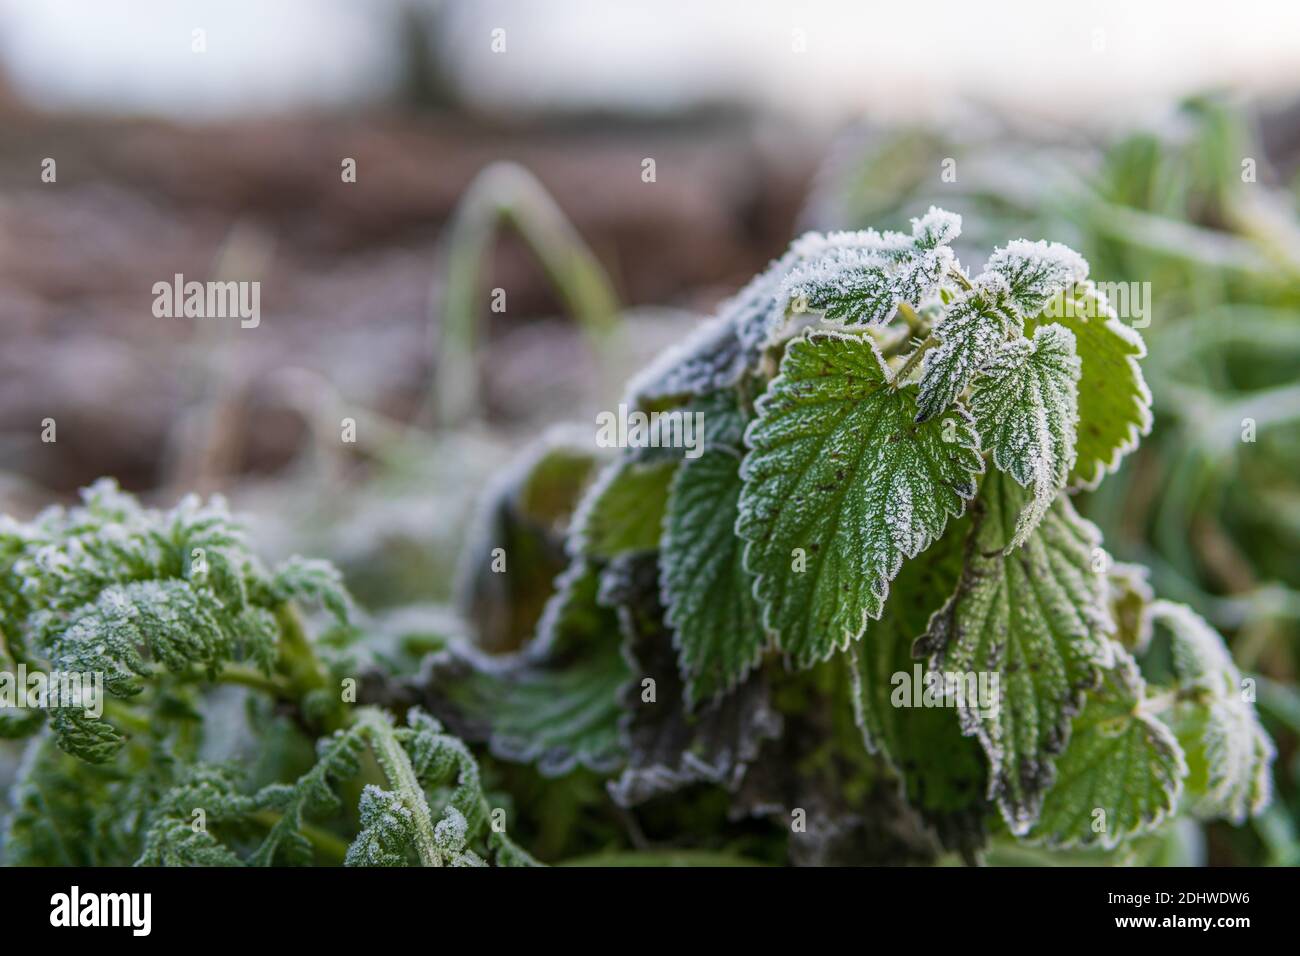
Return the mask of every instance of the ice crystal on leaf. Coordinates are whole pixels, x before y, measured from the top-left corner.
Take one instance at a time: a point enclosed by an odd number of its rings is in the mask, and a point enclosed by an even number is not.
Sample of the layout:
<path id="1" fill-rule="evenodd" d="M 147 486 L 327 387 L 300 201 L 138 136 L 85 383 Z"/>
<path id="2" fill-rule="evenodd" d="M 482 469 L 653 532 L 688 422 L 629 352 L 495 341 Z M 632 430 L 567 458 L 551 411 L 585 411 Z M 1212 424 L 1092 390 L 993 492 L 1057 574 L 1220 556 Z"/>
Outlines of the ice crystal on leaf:
<path id="1" fill-rule="evenodd" d="M 1031 491 L 1030 501 L 1017 520 L 1016 530 L 1007 548 L 1021 546 L 1060 492 L 1075 461 L 1079 364 L 1072 333 L 1058 325 L 1040 326 L 1032 339 L 1017 338 L 1002 344 L 977 381 L 969 406 L 985 448 L 991 450 L 994 464 Z"/>
<path id="2" fill-rule="evenodd" d="M 1022 315 L 1028 316 L 1040 313 L 1051 299 L 1088 278 L 1089 265 L 1077 252 L 1058 242 L 1033 242 L 1019 238 L 996 250 L 985 265 L 986 272 L 999 276 L 1006 281 L 1011 302 Z"/>
<path id="3" fill-rule="evenodd" d="M 961 217 L 932 207 L 925 216 L 912 220 L 912 234 L 866 231 L 829 233 L 822 239 L 806 237 L 794 246 L 800 257 L 783 284 L 783 293 L 790 302 L 823 312 L 827 318 L 852 325 L 880 323 L 892 317 L 900 304 L 919 305 L 937 294 L 942 278 L 955 260 L 949 245 L 960 233 Z"/>
<path id="4" fill-rule="evenodd" d="M 936 326 L 934 334 L 940 344 L 924 354 L 919 386 L 917 421 L 924 422 L 941 414 L 971 382 L 975 376 L 993 357 L 1001 345 L 1020 330 L 1022 323 L 1019 315 L 1010 304 L 1008 287 L 1002 278 L 984 276 L 977 280 L 973 288 L 958 294 Z"/>
<path id="5" fill-rule="evenodd" d="M 970 852 L 983 843 L 987 771 L 977 742 L 963 734 L 950 708 L 898 707 L 893 700 L 900 673 L 911 679 L 919 665 L 912 656 L 913 643 L 925 633 L 928 621 L 955 589 L 963 566 L 970 519 L 965 517 L 950 524 L 943 537 L 918 557 L 904 564 L 880 620 L 871 626 L 869 635 L 851 648 L 855 716 L 868 748 L 881 754 L 899 776 L 901 795 L 934 827 L 945 846 Z"/>

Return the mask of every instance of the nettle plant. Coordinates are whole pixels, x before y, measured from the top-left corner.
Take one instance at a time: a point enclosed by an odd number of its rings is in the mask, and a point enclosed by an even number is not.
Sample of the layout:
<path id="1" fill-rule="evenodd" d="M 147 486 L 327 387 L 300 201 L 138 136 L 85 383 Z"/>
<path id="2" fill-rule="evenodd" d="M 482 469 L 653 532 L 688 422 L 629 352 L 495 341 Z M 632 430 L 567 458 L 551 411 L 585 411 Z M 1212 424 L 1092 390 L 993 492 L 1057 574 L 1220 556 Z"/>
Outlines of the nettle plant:
<path id="1" fill-rule="evenodd" d="M 630 447 L 601 468 L 559 443 L 535 453 L 512 488 L 516 519 L 539 497 L 553 506 L 533 523 L 563 523 L 565 496 L 586 485 L 568 526 L 569 559 L 534 639 L 513 655 L 488 655 L 468 645 L 443 653 L 421 686 L 466 733 L 489 740 L 494 753 L 562 774 L 579 765 L 610 775 L 613 799 L 628 807 L 699 781 L 730 790 L 732 816 L 776 814 L 791 827 L 790 857 L 813 862 L 912 858 L 918 841 L 879 821 L 916 811 L 929 838 L 974 860 L 991 833 L 1055 848 L 1131 848 L 1177 812 L 1242 822 L 1269 802 L 1273 748 L 1253 708 L 1253 682 L 1239 675 L 1219 634 L 1186 607 L 1155 600 L 1142 568 L 1114 563 L 1070 493 L 1096 487 L 1151 427 L 1150 397 L 1138 365 L 1145 346 L 1088 280 L 1088 263 L 1062 244 L 1017 240 L 995 251 L 976 277 L 962 270 L 951 249 L 961 218 L 933 207 L 907 234 L 870 231 L 803 236 L 692 337 L 633 381 L 626 402 L 641 413 L 703 413 L 704 452 L 689 458 L 680 448 Z M 994 687 L 993 701 L 960 691 Z M 922 692 L 904 686 L 924 671 Z"/>
<path id="2" fill-rule="evenodd" d="M 1138 365 L 1144 346 L 1087 280 L 1087 263 L 1062 245 L 1012 241 L 971 278 L 951 253 L 960 218 L 933 208 L 906 234 L 873 231 L 804 236 L 691 337 L 632 382 L 625 404 L 645 416 L 688 413 L 704 427 L 688 449 L 640 442 L 605 460 L 589 435 L 552 435 L 528 451 L 491 489 L 462 569 L 460 623 L 434 638 L 402 641 L 355 610 L 332 566 L 298 558 L 268 569 L 220 503 L 187 499 L 169 512 L 147 509 L 106 481 L 86 490 L 81 506 L 47 511 L 29 523 L 0 520 L 0 677 L 24 670 L 98 675 L 107 696 L 100 714 L 78 706 L 0 708 L 0 735 L 31 738 L 12 794 L 0 854 L 7 863 L 154 864 L 528 864 L 535 861 L 506 834 L 506 822 L 552 815 L 549 830 L 591 808 L 587 778 L 602 779 L 614 805 L 669 817 L 669 845 L 804 863 L 923 862 L 949 849 L 974 862 L 993 838 L 1057 847 L 1156 853 L 1172 815 L 1245 821 L 1269 802 L 1273 748 L 1221 637 L 1188 608 L 1154 599 L 1142 568 L 1114 563 L 1069 494 L 1098 484 L 1150 427 L 1150 399 Z M 535 809 L 485 788 L 483 773 L 518 784 L 507 763 L 529 763 L 565 795 L 526 784 Z M 580 853 L 647 843 L 634 818 L 630 834 L 602 828 L 593 811 Z M 478 760 L 464 741 L 488 746 Z"/>

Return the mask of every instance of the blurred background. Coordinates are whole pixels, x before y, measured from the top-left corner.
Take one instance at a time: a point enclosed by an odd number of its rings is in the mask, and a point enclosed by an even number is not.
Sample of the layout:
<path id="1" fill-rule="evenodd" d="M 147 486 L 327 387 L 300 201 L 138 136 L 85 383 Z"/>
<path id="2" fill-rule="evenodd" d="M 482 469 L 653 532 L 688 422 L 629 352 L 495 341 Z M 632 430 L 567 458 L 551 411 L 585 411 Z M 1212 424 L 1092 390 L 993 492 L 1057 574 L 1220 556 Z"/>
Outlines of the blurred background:
<path id="1" fill-rule="evenodd" d="M 1280 748 L 1274 809 L 1244 830 L 1211 826 L 1191 859 L 1216 863 L 1300 862 L 1300 694 L 1300 212 L 1300 4 L 1190 2 L 1048 4 L 692 2 L 252 0 L 0 0 L 0 510 L 24 518 L 105 474 L 160 505 L 191 489 L 225 493 L 273 558 L 296 552 L 333 558 L 372 613 L 436 614 L 454 595 L 458 557 L 481 493 L 519 449 L 558 422 L 586 425 L 618 399 L 624 380 L 809 228 L 899 228 L 934 202 L 966 217 L 959 255 L 969 268 L 1010 237 L 1055 238 L 1081 250 L 1099 281 L 1152 283 L 1145 372 L 1155 397 L 1156 427 L 1139 452 L 1081 504 L 1118 558 L 1148 564 L 1158 593 L 1190 603 L 1229 636 L 1239 665 L 1261 675 L 1259 707 Z M 152 286 L 174 276 L 261 281 L 261 324 L 154 317 Z M 339 441 L 344 419 L 356 421 L 356 444 Z M 14 754 L 0 749 L 0 786 Z"/>

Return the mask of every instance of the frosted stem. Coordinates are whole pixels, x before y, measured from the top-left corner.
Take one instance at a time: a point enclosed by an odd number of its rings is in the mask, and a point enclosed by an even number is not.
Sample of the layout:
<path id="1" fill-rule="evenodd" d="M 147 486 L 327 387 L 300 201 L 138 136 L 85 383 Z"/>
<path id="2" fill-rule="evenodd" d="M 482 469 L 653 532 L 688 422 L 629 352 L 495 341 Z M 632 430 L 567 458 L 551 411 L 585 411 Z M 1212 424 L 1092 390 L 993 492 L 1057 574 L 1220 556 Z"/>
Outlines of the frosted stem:
<path id="1" fill-rule="evenodd" d="M 434 867 L 443 865 L 436 845 L 431 814 L 424 792 L 407 755 L 396 735 L 387 716 L 378 708 L 366 708 L 358 715 L 358 723 L 364 727 L 368 735 L 372 750 L 390 786 L 411 814 L 415 830 L 415 844 L 421 865 Z"/>

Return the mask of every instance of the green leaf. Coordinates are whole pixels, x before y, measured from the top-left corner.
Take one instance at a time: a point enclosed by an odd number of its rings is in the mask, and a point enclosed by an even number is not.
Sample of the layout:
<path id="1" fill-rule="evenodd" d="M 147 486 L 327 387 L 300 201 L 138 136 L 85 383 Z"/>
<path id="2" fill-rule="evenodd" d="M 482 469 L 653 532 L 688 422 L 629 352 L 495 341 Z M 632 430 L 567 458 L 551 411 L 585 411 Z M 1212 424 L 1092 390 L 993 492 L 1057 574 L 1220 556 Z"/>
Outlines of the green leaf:
<path id="1" fill-rule="evenodd" d="M 616 697 L 630 675 L 620 651 L 619 623 L 615 612 L 598 604 L 599 570 L 589 562 L 577 561 L 557 579 L 557 590 L 546 607 L 534 641 L 515 654 L 490 656 L 469 645 L 458 642 L 432 660 L 426 690 L 428 706 L 459 735 L 471 740 L 486 740 L 495 756 L 512 762 L 535 763 L 545 777 L 563 776 L 579 765 L 603 774 L 614 770 L 624 759 L 617 731 L 621 711 Z"/>
<path id="2" fill-rule="evenodd" d="M 668 399 L 707 395 L 736 385 L 747 375 L 757 370 L 769 339 L 784 322 L 786 302 L 780 294 L 782 282 L 799 254 L 797 241 L 789 253 L 773 263 L 719 308 L 717 316 L 703 323 L 681 344 L 664 352 L 629 383 L 628 390 L 631 401 L 643 409 Z"/>
<path id="3" fill-rule="evenodd" d="M 1272 793 L 1271 765 L 1277 750 L 1259 721 L 1253 703 L 1252 687 L 1243 680 L 1219 634 L 1187 606 L 1158 600 L 1151 608 L 1152 620 L 1168 628 L 1172 637 L 1173 667 L 1178 684 L 1177 699 L 1171 721 L 1186 752 L 1189 769 L 1188 787 L 1196 813 L 1206 816 L 1222 816 L 1239 825 L 1268 806 Z"/>
<path id="4" fill-rule="evenodd" d="M 1069 477 L 1071 489 L 1097 487 L 1105 475 L 1116 470 L 1122 457 L 1135 448 L 1151 426 L 1151 396 L 1138 362 L 1147 353 L 1140 334 L 1120 321 L 1104 296 L 1090 283 L 1083 283 L 1070 293 L 1055 299 L 1046 312 L 1027 322 L 1025 331 L 1031 335 L 1039 326 L 1056 323 L 1073 332 L 1080 361 L 1079 395 L 1079 423 L 1076 460 Z"/>
<path id="5" fill-rule="evenodd" d="M 879 622 L 873 625 L 869 636 L 851 648 L 855 715 L 869 749 L 881 752 L 899 778 L 903 798 L 934 826 L 944 846 L 970 853 L 984 841 L 983 817 L 989 808 L 984 795 L 988 772 L 978 742 L 962 734 L 958 718 L 950 707 L 912 706 L 912 697 L 898 694 L 903 686 L 915 687 L 923 667 L 912 658 L 912 643 L 925 632 L 928 620 L 954 590 L 961 571 L 970 519 L 955 520 L 938 542 L 902 568 Z"/>
<path id="6" fill-rule="evenodd" d="M 964 674 L 997 673 L 1000 690 L 998 705 L 986 716 L 968 703 L 958 708 L 964 732 L 978 738 L 992 766 L 988 796 L 996 801 L 1013 834 L 1024 835 L 1033 824 L 1053 776 L 1053 762 L 1069 739 L 1071 718 L 1082 708 L 1085 692 L 1098 685 L 1099 669 L 1112 663 L 1112 646 L 1106 636 L 1114 630 L 1106 602 L 1105 577 L 1093 570 L 1094 555 L 1100 554 L 1100 536 L 1094 526 L 1079 517 L 1065 496 L 1059 497 L 1023 546 L 1008 553 L 1005 549 L 1029 495 L 1008 476 L 994 470 L 988 474 L 974 507 L 974 526 L 968 541 L 966 563 L 955 593 L 931 620 L 926 634 L 917 644 L 916 653 L 931 655 L 930 668 Z"/>
<path id="7" fill-rule="evenodd" d="M 991 451 L 994 463 L 1032 493 L 1029 502 L 1017 520 L 1016 531 L 1008 548 L 1021 546 L 1064 486 L 1075 459 L 1079 365 L 1072 333 L 1058 325 L 1039 326 L 1032 339 L 1017 338 L 1003 344 L 977 380 L 969 406 L 985 449 Z"/>
<path id="8" fill-rule="evenodd" d="M 295 600 L 319 604 L 332 614 L 339 624 L 347 626 L 351 615 L 351 599 L 345 587 L 341 573 L 329 562 L 318 559 L 307 559 L 296 555 L 276 567 L 271 583 L 272 591 L 280 601 Z"/>
<path id="9" fill-rule="evenodd" d="M 1011 301 L 1022 316 L 1031 316 L 1041 312 L 1050 300 L 1087 279 L 1089 268 L 1088 263 L 1075 251 L 1060 243 L 1035 242 L 1019 239 L 995 250 L 985 266 L 986 272 L 1000 276 L 1007 282 Z"/>
<path id="10" fill-rule="evenodd" d="M 763 606 L 765 627 L 774 633 L 778 646 L 802 668 L 827 658 L 864 634 L 869 618 L 879 618 L 890 584 L 905 559 L 916 556 L 941 534 L 949 516 L 961 515 L 983 468 L 974 432 L 964 411 L 946 422 L 915 423 L 915 388 L 891 386 L 883 359 L 871 341 L 838 333 L 813 331 L 789 344 L 778 376 L 757 403 L 758 417 L 745 435 L 752 449 L 742 465 L 743 482 L 737 533 L 746 540 L 745 567 L 758 577 L 755 592 Z"/>
<path id="11" fill-rule="evenodd" d="M 1104 672 L 1101 687 L 1089 694 L 1087 704 L 1074 722 L 1070 742 L 1056 764 L 1056 781 L 1044 799 L 1041 814 L 1030 838 L 1058 847 L 1100 846 L 1109 850 L 1129 838 L 1155 829 L 1176 807 L 1187 766 L 1173 733 L 1144 706 L 1144 683 L 1132 658 L 1122 647 L 1114 645 L 1115 666 Z"/>
<path id="12" fill-rule="evenodd" d="M 642 464 L 622 459 L 606 466 L 584 496 L 574 517 L 570 545 L 571 555 L 602 559 L 609 559 L 621 554 L 656 550 L 658 545 L 671 482 L 676 465 L 676 461 L 658 461 Z"/>
<path id="13" fill-rule="evenodd" d="M 853 324 L 871 324 L 889 320 L 902 302 L 916 305 L 937 294 L 941 281 L 954 260 L 948 244 L 960 234 L 961 217 L 932 207 L 925 216 L 912 220 L 913 234 L 867 231 L 830 233 L 821 241 L 823 247 L 817 250 L 818 236 L 805 236 L 795 245 L 803 254 L 785 281 L 784 292 L 789 301 L 822 311 L 827 319 Z"/>
<path id="14" fill-rule="evenodd" d="M 744 418 L 736 411 L 729 417 L 735 423 L 696 459 L 685 461 L 672 480 L 661 546 L 660 575 L 667 623 L 673 630 L 689 708 L 731 691 L 757 663 L 768 643 L 759 606 L 753 594 L 753 579 L 743 565 L 743 542 L 734 534 L 742 485 L 740 472 Z"/>
<path id="15" fill-rule="evenodd" d="M 981 277 L 972 289 L 962 292 L 954 299 L 933 332 L 940 345 L 924 353 L 920 377 L 917 420 L 923 422 L 940 415 L 970 383 L 1008 338 L 1019 333 L 1023 321 L 1010 302 L 1009 291 L 1004 279 Z"/>

